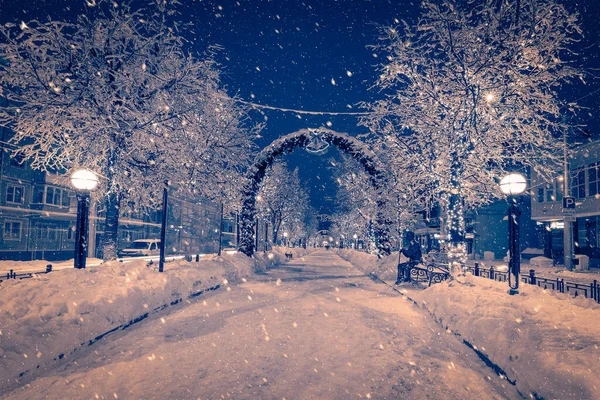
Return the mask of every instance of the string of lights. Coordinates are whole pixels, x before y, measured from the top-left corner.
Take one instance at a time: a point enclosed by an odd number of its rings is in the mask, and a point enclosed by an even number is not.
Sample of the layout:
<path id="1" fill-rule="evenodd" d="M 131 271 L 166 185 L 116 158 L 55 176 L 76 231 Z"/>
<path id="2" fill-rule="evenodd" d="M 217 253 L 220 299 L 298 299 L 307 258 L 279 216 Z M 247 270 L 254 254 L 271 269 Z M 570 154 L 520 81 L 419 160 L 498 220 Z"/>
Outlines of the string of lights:
<path id="1" fill-rule="evenodd" d="M 346 111 L 348 112 L 326 111 L 318 111 L 300 110 L 296 109 L 279 107 L 261 104 L 251 102 L 237 98 L 233 98 L 234 101 L 259 109 L 273 110 L 285 112 L 289 112 L 298 114 L 311 115 L 331 115 L 335 116 L 342 115 L 372 115 L 372 112 L 359 112 L 361 111 L 354 112 Z"/>

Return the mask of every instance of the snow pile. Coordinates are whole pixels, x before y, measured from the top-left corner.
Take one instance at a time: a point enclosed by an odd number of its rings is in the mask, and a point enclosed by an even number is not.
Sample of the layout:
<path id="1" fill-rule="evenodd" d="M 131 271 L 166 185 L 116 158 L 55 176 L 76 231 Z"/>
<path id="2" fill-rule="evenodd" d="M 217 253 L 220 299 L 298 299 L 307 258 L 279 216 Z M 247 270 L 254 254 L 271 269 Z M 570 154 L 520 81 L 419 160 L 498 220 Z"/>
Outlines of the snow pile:
<path id="1" fill-rule="evenodd" d="M 461 337 L 505 372 L 508 380 L 516 383 L 516 387 L 527 397 L 588 399 L 600 397 L 600 378 L 596 373 L 600 368 L 600 305 L 593 300 L 582 297 L 573 298 L 569 295 L 526 284 L 520 285 L 520 295 L 509 296 L 507 284 L 480 277 L 467 273 L 451 281 L 433 285 L 428 289 L 420 290 L 416 287 L 402 287 L 402 293 L 415 301 L 433 315 L 439 323 Z M 389 283 L 395 279 L 398 260 L 398 252 L 379 260 L 375 256 L 351 250 L 339 250 L 338 254 L 367 273 L 372 273 Z"/>
<path id="2" fill-rule="evenodd" d="M 293 259 L 298 259 L 311 252 L 315 249 L 294 248 L 280 247 L 273 247 L 269 252 L 257 252 L 254 254 L 255 264 L 255 272 L 260 273 L 264 272 L 268 269 L 284 263 L 288 260 L 285 254 L 291 254 Z"/>
<path id="3" fill-rule="evenodd" d="M 64 261 L 50 261 L 44 260 L 20 261 L 4 260 L 0 261 L 0 275 L 6 275 L 11 270 L 15 273 L 44 272 L 47 265 L 52 265 L 54 270 L 58 269 L 71 268 L 74 266 L 74 261 L 72 259 Z M 99 265 L 102 261 L 102 260 L 95 258 L 87 258 L 88 267 L 91 264 Z"/>
<path id="4" fill-rule="evenodd" d="M 148 267 L 143 259 L 128 263 L 110 262 L 97 267 L 81 270 L 70 268 L 21 280 L 8 280 L 1 283 L 2 295 L 0 299 L 0 355 L 2 366 L 0 370 L 0 392 L 18 383 L 21 375 L 27 376 L 37 369 L 52 365 L 55 360 L 66 357 L 109 331 L 123 329 L 136 320 L 143 319 L 149 313 L 176 304 L 202 292 L 237 282 L 257 271 L 261 271 L 285 260 L 285 252 L 292 252 L 295 258 L 308 253 L 303 249 L 284 249 L 276 248 L 271 252 L 250 258 L 240 253 L 203 257 L 199 263 L 180 261 L 165 264 L 165 273 L 158 273 L 156 263 Z"/>
<path id="5" fill-rule="evenodd" d="M 397 276 L 398 256 L 399 258 L 398 252 L 393 253 L 387 257 L 379 259 L 374 255 L 357 251 L 350 249 L 341 249 L 337 251 L 338 255 L 358 267 L 366 273 L 371 273 L 384 280 L 396 280 Z"/>
<path id="6" fill-rule="evenodd" d="M 579 298 L 574 299 L 567 295 L 529 285 L 521 285 L 519 295 L 511 296 L 507 294 L 508 284 L 466 274 L 453 281 L 435 285 L 411 296 L 434 315 L 441 324 L 460 335 L 505 371 L 509 380 L 516 380 L 516 387 L 529 397 L 590 399 L 600 397 L 600 378 L 597 374 L 600 364 L 600 324 L 600 306 L 591 299 Z"/>

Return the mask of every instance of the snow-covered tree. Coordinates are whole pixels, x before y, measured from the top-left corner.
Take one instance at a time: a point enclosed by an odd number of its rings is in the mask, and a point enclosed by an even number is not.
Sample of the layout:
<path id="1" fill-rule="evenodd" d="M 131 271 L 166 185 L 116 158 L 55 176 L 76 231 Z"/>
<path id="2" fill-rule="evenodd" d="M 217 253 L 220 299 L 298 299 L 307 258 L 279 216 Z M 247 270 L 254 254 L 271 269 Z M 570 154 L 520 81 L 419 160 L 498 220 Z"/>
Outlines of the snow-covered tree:
<path id="1" fill-rule="evenodd" d="M 381 92 L 384 98 L 367 105 L 373 113 L 362 121 L 379 139 L 379 152 L 385 153 L 394 164 L 399 184 L 416 200 L 436 200 L 446 207 L 452 243 L 450 255 L 456 261 L 464 256 L 464 229 L 463 208 L 487 201 L 497 193 L 495 181 L 512 168 L 531 168 L 542 174 L 552 174 L 552 168 L 560 154 L 555 136 L 563 128 L 561 116 L 576 109 L 576 105 L 562 103 L 558 92 L 563 85 L 582 75 L 570 62 L 574 58 L 569 49 L 580 33 L 576 16 L 571 14 L 560 4 L 551 0 L 438 0 L 424 0 L 422 17 L 416 26 L 408 25 L 384 28 L 380 43 L 374 47 L 386 59 L 374 88 Z"/>
<path id="2" fill-rule="evenodd" d="M 293 241 L 300 239 L 306 230 L 305 223 L 311 210 L 307 193 L 301 185 L 297 169 L 290 171 L 286 163 L 278 161 L 272 165 L 261 183 L 257 198 L 257 216 L 269 221 L 272 226 L 272 242 L 277 243 L 281 240 L 284 229 L 288 234 L 288 240 Z"/>
<path id="3" fill-rule="evenodd" d="M 341 237 L 343 235 L 347 242 L 350 243 L 349 238 L 352 240 L 354 233 L 363 240 L 376 240 L 373 236 L 373 223 L 379 214 L 383 213 L 384 217 L 390 221 L 397 221 L 398 213 L 403 213 L 406 209 L 400 206 L 391 198 L 392 194 L 386 190 L 378 190 L 373 187 L 368 175 L 358 161 L 346 155 L 342 154 L 338 160 L 331 160 L 331 174 L 337 183 L 336 202 L 336 211 L 332 218 L 332 231 Z M 381 211 L 379 202 L 382 196 L 386 196 L 386 208 Z"/>
<path id="4" fill-rule="evenodd" d="M 246 115 L 220 87 L 219 74 L 210 48 L 197 58 L 188 51 L 180 27 L 173 20 L 172 1 L 148 1 L 146 8 L 133 8 L 129 5 L 106 0 L 89 1 L 85 12 L 73 22 L 35 21 L 3 25 L 0 29 L 0 58 L 4 60 L 0 68 L 0 95 L 8 100 L 10 106 L 0 107 L 0 125 L 14 130 L 12 142 L 19 145 L 17 152 L 38 169 L 59 171 L 66 174 L 81 166 L 93 170 L 101 176 L 98 194 L 105 204 L 104 259 L 114 259 L 119 215 L 127 205 L 143 206 L 158 203 L 164 183 L 169 181 L 179 188 L 189 188 L 209 197 L 217 197 L 213 189 L 236 179 L 236 171 L 246 166 L 251 156 L 252 142 L 242 128 Z"/>
<path id="5" fill-rule="evenodd" d="M 336 202 L 336 211 L 332 218 L 333 231 L 346 237 L 356 234 L 365 240 L 369 235 L 370 224 L 376 217 L 378 209 L 377 206 L 377 193 L 370 183 L 368 176 L 358 162 L 346 156 L 341 155 L 338 161 L 330 160 L 334 167 L 332 170 L 332 176 L 337 183 Z"/>

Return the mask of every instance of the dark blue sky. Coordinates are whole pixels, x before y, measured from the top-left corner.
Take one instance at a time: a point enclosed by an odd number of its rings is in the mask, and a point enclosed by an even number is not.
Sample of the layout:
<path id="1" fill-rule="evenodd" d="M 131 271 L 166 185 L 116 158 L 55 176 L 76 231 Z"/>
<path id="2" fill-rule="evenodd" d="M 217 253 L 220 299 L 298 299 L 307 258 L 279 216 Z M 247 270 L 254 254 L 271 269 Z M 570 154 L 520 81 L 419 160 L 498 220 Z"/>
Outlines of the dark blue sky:
<path id="1" fill-rule="evenodd" d="M 377 75 L 376 66 L 380 61 L 367 46 L 376 43 L 376 25 L 394 25 L 394 19 L 415 21 L 419 13 L 419 2 L 400 0 L 306 0 L 269 1 L 265 0 L 179 0 L 183 3 L 179 8 L 181 20 L 190 23 L 195 33 L 193 44 L 200 52 L 208 45 L 220 45 L 222 49 L 217 57 L 223 72 L 222 78 L 230 94 L 236 94 L 245 100 L 277 107 L 317 111 L 359 111 L 357 103 L 375 98 L 377 93 L 369 90 Z M 325 126 L 330 121 L 332 129 L 354 135 L 361 131 L 354 116 L 313 116 L 269 110 L 252 114 L 258 120 L 268 117 L 266 129 L 257 144 L 264 146 L 280 136 L 302 128 Z M 28 20 L 49 15 L 54 19 L 61 19 L 73 14 L 83 2 L 78 0 L 0 0 L 0 22 Z M 585 37 L 580 47 L 580 64 L 589 71 L 600 66 L 600 34 L 598 24 L 600 20 L 600 0 L 565 1 L 569 11 L 580 13 Z M 301 172 L 312 192 L 315 203 L 332 192 L 327 160 L 328 156 L 319 157 L 302 154 L 285 158 L 292 166 L 301 165 Z M 562 93 L 570 100 L 578 100 L 589 109 L 589 113 L 584 113 L 580 122 L 586 124 L 592 132 L 598 133 L 600 86 L 598 79 L 590 79 L 588 86 L 578 85 Z"/>

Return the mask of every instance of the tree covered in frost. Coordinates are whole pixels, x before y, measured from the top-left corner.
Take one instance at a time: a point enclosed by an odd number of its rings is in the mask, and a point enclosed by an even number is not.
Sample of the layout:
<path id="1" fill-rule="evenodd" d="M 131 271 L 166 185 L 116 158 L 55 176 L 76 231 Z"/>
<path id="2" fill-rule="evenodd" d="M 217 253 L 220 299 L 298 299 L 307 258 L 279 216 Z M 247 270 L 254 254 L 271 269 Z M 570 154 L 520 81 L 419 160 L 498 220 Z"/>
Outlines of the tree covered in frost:
<path id="1" fill-rule="evenodd" d="M 261 183 L 257 198 L 257 216 L 268 221 L 272 227 L 272 243 L 278 243 L 282 238 L 285 231 L 288 235 L 288 240 L 293 241 L 297 240 L 306 235 L 306 221 L 311 212 L 308 194 L 301 184 L 297 169 L 290 171 L 286 163 L 282 161 L 276 161 L 269 169 Z"/>
<path id="2" fill-rule="evenodd" d="M 387 60 L 381 65 L 380 75 L 374 86 L 384 97 L 367 105 L 373 113 L 361 121 L 379 138 L 378 145 L 380 153 L 386 154 L 393 165 L 402 191 L 409 192 L 409 196 L 424 202 L 434 200 L 446 207 L 452 244 L 449 256 L 459 259 L 464 256 L 464 229 L 463 208 L 486 202 L 497 193 L 497 179 L 513 168 L 532 169 L 543 175 L 552 175 L 554 163 L 560 158 L 559 143 L 554 137 L 563 129 L 561 117 L 567 112 L 576 111 L 576 105 L 566 104 L 560 100 L 559 91 L 563 85 L 581 76 L 570 61 L 574 58 L 569 49 L 580 33 L 576 16 L 569 13 L 563 6 L 552 0 L 478 0 L 424 0 L 422 17 L 417 24 L 383 28 L 380 43 L 373 47 Z"/>
<path id="3" fill-rule="evenodd" d="M 0 57 L 5 61 L 0 68 L 0 95 L 8 100 L 9 106 L 0 107 L 0 125 L 14 130 L 13 143 L 18 144 L 17 152 L 38 169 L 58 171 L 67 174 L 81 166 L 93 170 L 101 176 L 98 196 L 104 203 L 105 218 L 104 259 L 114 259 L 119 215 L 127 206 L 140 207 L 159 202 L 164 182 L 169 181 L 179 189 L 187 188 L 209 197 L 221 196 L 223 184 L 237 184 L 237 172 L 248 164 L 252 146 L 248 133 L 244 130 L 245 114 L 220 87 L 219 73 L 210 49 L 197 57 L 187 50 L 180 26 L 173 22 L 174 11 L 168 1 L 149 1 L 144 9 L 106 0 L 87 2 L 87 9 L 75 22 L 38 21 L 0 26 Z"/>
<path id="4" fill-rule="evenodd" d="M 407 216 L 412 217 L 412 213 L 408 212 L 410 209 L 407 203 L 399 204 L 393 192 L 374 188 L 368 175 L 357 160 L 341 153 L 339 160 L 331 160 L 331 173 L 337 184 L 336 201 L 336 211 L 332 218 L 332 230 L 349 244 L 355 234 L 363 240 L 374 240 L 373 233 L 373 222 L 382 211 L 386 219 L 395 222 L 396 228 L 400 225 L 405 226 Z M 381 211 L 378 203 L 384 195 L 386 207 Z"/>
<path id="5" fill-rule="evenodd" d="M 330 161 L 334 167 L 332 170 L 332 176 L 335 180 L 337 184 L 337 189 L 335 201 L 336 211 L 332 218 L 332 231 L 344 239 L 352 238 L 354 234 L 366 241 L 367 239 L 372 237 L 372 221 L 376 218 L 378 210 L 377 203 L 377 195 L 376 191 L 369 182 L 369 178 L 367 174 L 357 161 L 342 154 L 339 160 L 335 161 Z"/>

